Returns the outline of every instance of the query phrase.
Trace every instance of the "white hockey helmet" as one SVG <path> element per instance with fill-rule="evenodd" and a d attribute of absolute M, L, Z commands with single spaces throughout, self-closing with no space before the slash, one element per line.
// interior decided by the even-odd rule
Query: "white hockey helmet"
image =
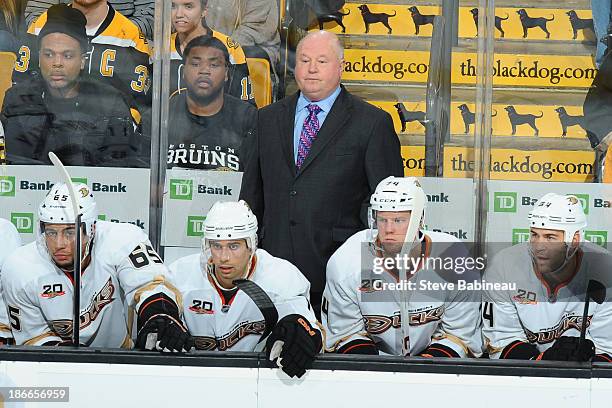
<path fill-rule="evenodd" d="M 224 240 L 245 239 L 248 247 L 254 252 L 257 245 L 257 219 L 245 201 L 241 200 L 237 202 L 227 201 L 219 201 L 215 203 L 209 211 L 204 222 L 203 250 L 209 250 L 209 240 Z"/>
<path fill-rule="evenodd" d="M 552 193 L 548 193 L 538 200 L 528 217 L 531 228 L 538 228 L 554 230 L 560 230 L 564 232 L 564 242 L 569 246 L 572 242 L 575 233 L 579 231 L 580 241 L 584 241 L 584 230 L 587 225 L 586 217 L 580 201 L 575 195 L 563 195 Z"/>
<path fill-rule="evenodd" d="M 413 177 L 399 177 L 389 176 L 380 182 L 376 188 L 370 199 L 370 203 L 369 220 L 371 229 L 376 229 L 376 211 L 383 211 L 396 212 L 405 211 L 411 211 L 411 217 L 404 241 L 411 243 L 417 240 L 419 231 L 423 222 L 427 198 L 417 178 Z"/>
<path fill-rule="evenodd" d="M 43 223 L 58 224 L 65 224 L 74 223 L 75 219 L 72 201 L 69 194 L 68 187 L 65 183 L 56 183 L 52 187 L 39 207 L 38 212 L 38 216 L 42 229 Z M 96 203 L 92 193 L 87 185 L 82 183 L 73 183 L 73 185 L 79 207 L 79 212 L 82 214 L 81 219 L 86 228 L 86 234 L 90 235 L 93 230 L 93 226 L 97 220 L 98 216 L 98 212 Z"/>

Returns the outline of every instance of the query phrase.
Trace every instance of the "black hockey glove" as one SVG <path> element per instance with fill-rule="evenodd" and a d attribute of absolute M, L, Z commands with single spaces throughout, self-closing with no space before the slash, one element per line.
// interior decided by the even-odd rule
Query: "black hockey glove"
<path fill-rule="evenodd" d="M 148 319 L 139 331 L 136 342 L 136 348 L 143 350 L 157 350 L 163 352 L 189 352 L 194 346 L 194 341 L 183 324 L 171 316 L 163 314 L 157 314 Z"/>
<path fill-rule="evenodd" d="M 303 376 L 312 363 L 315 357 L 321 349 L 322 345 L 322 339 L 320 331 L 312 327 L 306 318 L 297 314 L 291 314 L 281 319 L 276 325 L 272 331 L 266 342 L 266 355 L 269 360 L 273 362 L 287 374 L 291 377 L 297 376 L 299 378 Z"/>
<path fill-rule="evenodd" d="M 595 354 L 595 348 L 593 343 L 590 339 L 585 339 L 579 348 L 579 338 L 577 337 L 561 336 L 551 347 L 541 354 L 541 360 L 572 361 L 578 361 L 582 362 L 591 361 Z"/>

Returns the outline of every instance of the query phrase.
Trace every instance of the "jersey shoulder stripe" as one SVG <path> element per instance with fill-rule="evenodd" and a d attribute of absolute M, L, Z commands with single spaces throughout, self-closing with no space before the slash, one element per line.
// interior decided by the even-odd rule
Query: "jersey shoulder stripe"
<path fill-rule="evenodd" d="M 150 47 L 145 37 L 136 24 L 120 13 L 115 11 L 114 17 L 110 24 L 97 36 L 90 42 L 94 43 L 107 44 L 133 48 L 150 56 L 152 55 Z"/>
<path fill-rule="evenodd" d="M 42 14 L 35 20 L 31 23 L 27 30 L 28 34 L 32 34 L 38 36 L 39 33 L 42 28 L 46 24 L 47 18 L 47 13 L 46 11 Z"/>

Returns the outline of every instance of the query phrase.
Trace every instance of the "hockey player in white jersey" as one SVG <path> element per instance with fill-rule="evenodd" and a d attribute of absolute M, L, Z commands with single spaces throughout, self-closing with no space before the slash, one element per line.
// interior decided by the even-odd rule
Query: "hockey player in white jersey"
<path fill-rule="evenodd" d="M 216 202 L 210 210 L 204 223 L 204 234 L 201 253 L 183 257 L 171 264 L 172 281 L 182 294 L 184 320 L 195 343 L 196 349 L 226 351 L 261 351 L 265 345 L 267 356 L 290 376 L 301 377 L 322 348 L 322 338 L 314 313 L 309 304 L 309 282 L 294 265 L 285 260 L 274 257 L 264 250 L 257 248 L 257 219 L 244 201 L 234 202 Z M 245 279 L 261 288 L 269 297 L 280 320 L 269 322 L 266 312 L 260 309 L 253 294 L 248 295 L 239 284 L 239 279 Z"/>
<path fill-rule="evenodd" d="M 612 362 L 612 305 L 609 291 L 602 304 L 590 301 L 586 323 L 586 339 L 581 345 L 579 339 L 582 328 L 585 297 L 589 280 L 595 280 L 605 288 L 609 288 L 612 265 L 610 254 L 605 249 L 584 241 L 584 232 L 587 222 L 580 200 L 576 196 L 548 193 L 540 199 L 529 214 L 530 234 L 529 242 L 502 249 L 487 267 L 484 277 L 488 283 L 515 285 L 507 290 L 486 290 L 483 295 L 483 335 L 486 349 L 491 358 L 571 361 L 586 361 L 590 360 Z"/>
<path fill-rule="evenodd" d="M 389 177 L 380 182 L 370 200 L 370 229 L 359 232 L 348 239 L 332 256 L 327 265 L 327 280 L 322 302 L 322 320 L 326 335 L 326 351 L 339 353 L 382 354 L 436 357 L 464 357 L 479 356 L 481 352 L 481 338 L 479 328 L 479 293 L 475 291 L 459 291 L 457 285 L 459 278 L 465 281 L 478 279 L 478 273 L 474 274 L 474 265 L 467 269 L 459 260 L 468 256 L 466 246 L 450 234 L 422 230 L 426 197 L 417 179 Z M 432 261 L 434 257 L 447 258 L 456 266 L 448 264 L 444 267 Z M 409 260 L 410 264 L 393 263 L 399 254 L 401 260 Z"/>
<path fill-rule="evenodd" d="M 4 261 L 8 255 L 21 245 L 21 238 L 15 226 L 10 222 L 4 219 L 0 218 L 0 273 L 2 270 L 2 266 Z M 14 342 L 8 317 L 7 310 L 2 294 L 2 287 L 0 284 L 0 344 L 11 344 Z"/>
<path fill-rule="evenodd" d="M 133 344 L 132 327 L 136 325 L 140 339 L 164 326 L 169 334 L 178 326 L 177 332 L 184 333 L 176 301 L 178 293 L 165 281 L 166 268 L 142 230 L 130 224 L 99 221 L 97 207 L 93 196 L 86 184 L 75 183 L 74 188 L 82 215 L 82 264 L 80 318 L 80 344 L 87 346 L 117 348 L 131 348 Z M 6 260 L 2 270 L 1 280 L 15 342 L 19 345 L 71 345 L 73 318 L 73 269 L 76 250 L 74 215 L 67 185 L 59 182 L 51 188 L 38 210 L 39 223 L 36 241 L 19 248 Z M 160 320 L 166 322 L 165 326 L 160 325 Z"/>

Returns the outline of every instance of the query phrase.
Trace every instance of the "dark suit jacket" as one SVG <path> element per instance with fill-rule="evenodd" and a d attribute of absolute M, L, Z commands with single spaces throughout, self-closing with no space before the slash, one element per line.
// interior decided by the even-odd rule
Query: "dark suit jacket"
<path fill-rule="evenodd" d="M 354 233 L 367 227 L 367 210 L 370 195 L 381 180 L 390 175 L 404 176 L 399 141 L 394 129 L 391 117 L 385 112 L 352 95 L 343 88 L 324 122 L 300 171 L 296 171 L 293 144 L 295 110 L 299 93 L 259 110 L 256 132 L 248 148 L 247 158 L 240 197 L 248 202 L 259 220 L 260 246 L 275 256 L 286 259 L 296 265 L 311 283 L 311 291 L 320 295 L 325 285 L 325 270 L 328 259 L 339 246 Z"/>

